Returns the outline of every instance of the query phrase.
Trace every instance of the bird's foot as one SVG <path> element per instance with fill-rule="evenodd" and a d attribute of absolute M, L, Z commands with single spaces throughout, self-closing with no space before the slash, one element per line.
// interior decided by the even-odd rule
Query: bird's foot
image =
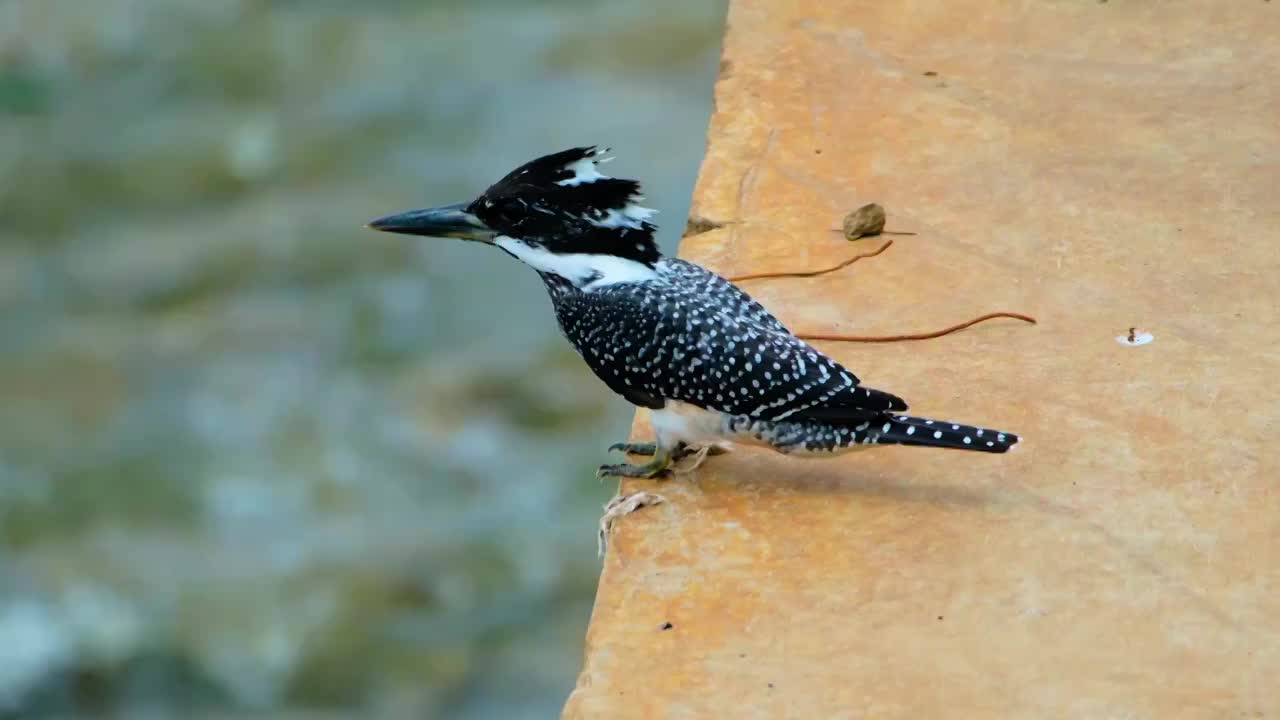
<path fill-rule="evenodd" d="M 670 452 L 658 449 L 649 463 L 641 464 L 613 464 L 600 466 L 597 472 L 597 478 L 611 477 L 654 478 L 666 472 L 672 464 L 673 456 Z"/>
<path fill-rule="evenodd" d="M 657 444 L 652 442 L 648 443 L 639 443 L 622 442 L 615 443 L 608 448 L 609 452 L 620 451 L 627 454 L 631 454 L 651 456 L 655 454 L 657 450 Z"/>
<path fill-rule="evenodd" d="M 727 447 L 713 443 L 701 447 L 691 446 L 680 442 L 672 452 L 672 458 L 675 462 L 691 455 L 719 455 L 729 452 Z M 626 442 L 624 443 L 615 443 L 609 447 L 609 451 L 619 451 L 629 454 L 652 456 L 657 452 L 657 443 L 634 443 Z"/>
<path fill-rule="evenodd" d="M 617 443 L 609 447 L 610 451 L 620 450 L 629 454 L 654 456 L 652 461 L 643 465 L 623 464 L 601 466 L 597 474 L 599 478 L 610 476 L 623 477 L 653 478 L 671 471 L 677 474 L 689 474 L 699 468 L 708 456 L 722 454 L 728 451 L 726 447 L 712 443 L 699 448 L 680 443 L 672 450 L 666 451 L 654 443 Z M 695 458 L 692 464 L 684 468 L 673 468 L 674 463 L 691 455 Z"/>

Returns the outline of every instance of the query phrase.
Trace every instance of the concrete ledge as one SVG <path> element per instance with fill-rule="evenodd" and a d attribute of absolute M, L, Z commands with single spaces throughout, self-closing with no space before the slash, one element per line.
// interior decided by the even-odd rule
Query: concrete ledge
<path fill-rule="evenodd" d="M 888 447 L 828 461 L 802 461 L 749 450 L 710 460 L 694 479 L 625 483 L 623 491 L 658 490 L 671 500 L 620 520 L 606 558 L 581 675 L 564 717 L 994 717 L 1271 717 L 1280 712 L 1280 412 L 1280 127 L 1280 5 L 1272 3 L 916 2 L 734 0 L 694 215 L 728 224 L 685 238 L 682 255 L 726 274 L 821 267 L 877 245 L 875 238 L 851 245 L 831 232 L 845 212 L 867 201 L 885 204 L 892 229 L 915 231 L 884 254 L 827 277 L 755 282 L 747 288 L 797 330 L 894 334 L 945 326 L 992 310 L 1028 311 L 1042 324 L 992 323 L 932 341 L 881 345 L 820 344 L 872 385 L 902 394 L 919 413 L 998 426 L 1024 433 L 1025 445 L 1007 457 Z M 1132 348 L 1115 340 L 1132 325 L 1152 332 L 1155 342 Z"/>

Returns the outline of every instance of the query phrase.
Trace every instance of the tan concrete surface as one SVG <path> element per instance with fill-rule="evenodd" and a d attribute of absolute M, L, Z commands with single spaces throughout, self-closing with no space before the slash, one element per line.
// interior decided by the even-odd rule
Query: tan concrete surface
<path fill-rule="evenodd" d="M 747 449 L 709 460 L 693 479 L 624 483 L 624 491 L 657 490 L 671 501 L 621 519 L 613 535 L 586 644 L 584 670 L 564 712 L 566 718 L 937 718 L 1280 718 L 1280 321 L 1280 2 L 919 2 L 734 0 L 694 215 L 733 224 L 686 238 L 681 254 L 726 274 L 818 267 L 879 245 L 877 237 L 849 244 L 831 232 L 846 211 L 871 200 L 887 207 L 890 229 L 917 231 L 884 254 L 829 277 L 758 281 L 747 288 L 797 330 L 885 333 L 933 329 L 995 309 L 1038 315 L 1038 327 L 1002 320 L 937 340 L 885 345 L 819 344 L 873 385 L 902 394 L 919 413 L 1004 427 L 1025 434 L 1024 445 L 1007 457 L 890 447 L 830 460 L 798 460 Z M 1134 324 L 1155 334 L 1149 346 L 1123 347 L 1114 338 Z"/>

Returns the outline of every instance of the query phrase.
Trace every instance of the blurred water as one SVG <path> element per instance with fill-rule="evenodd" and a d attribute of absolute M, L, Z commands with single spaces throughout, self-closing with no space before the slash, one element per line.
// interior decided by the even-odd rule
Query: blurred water
<path fill-rule="evenodd" d="M 613 488 L 592 480 L 607 444 L 625 434 L 632 411 L 596 381 L 560 339 L 537 277 L 502 254 L 475 245 L 370 234 L 362 222 L 391 211 L 467 199 L 510 168 L 536 155 L 580 144 L 611 145 L 617 174 L 642 178 L 672 250 L 701 155 L 723 16 L 723 1 L 489 2 L 211 0 L 0 0 L 0 717 L 385 717 L 531 718 L 554 716 L 574 680 L 597 575 L 593 523 Z"/>

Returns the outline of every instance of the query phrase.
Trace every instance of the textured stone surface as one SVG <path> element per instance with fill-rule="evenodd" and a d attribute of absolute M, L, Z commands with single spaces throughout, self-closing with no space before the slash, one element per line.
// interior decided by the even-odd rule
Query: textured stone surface
<path fill-rule="evenodd" d="M 1280 712 L 1280 356 L 1280 194 L 1280 7 L 1266 3 L 913 3 L 734 0 L 708 150 L 695 196 L 694 215 L 730 224 L 685 238 L 681 253 L 726 274 L 819 267 L 878 246 L 882 237 L 847 243 L 834 232 L 845 212 L 872 200 L 887 207 L 890 229 L 917 231 L 881 255 L 824 278 L 754 281 L 748 288 L 796 330 L 889 333 L 932 329 L 1000 308 L 1035 314 L 1040 326 L 999 321 L 933 341 L 880 345 L 820 344 L 872 384 L 904 395 L 916 412 L 1010 428 L 1027 438 L 1016 453 L 999 457 L 890 447 L 827 461 L 795 460 L 747 449 L 709 460 L 693 480 L 624 483 L 623 491 L 657 490 L 671 501 L 619 520 L 607 555 L 579 682 L 564 711 L 567 718 L 696 717 L 1276 717 Z M 1114 339 L 1134 325 L 1154 333 L 1152 344 L 1127 348 Z"/>

